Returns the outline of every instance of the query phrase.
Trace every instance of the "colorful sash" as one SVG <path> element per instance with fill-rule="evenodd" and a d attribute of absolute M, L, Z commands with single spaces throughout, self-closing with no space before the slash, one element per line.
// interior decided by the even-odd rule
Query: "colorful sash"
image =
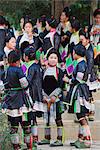
<path fill-rule="evenodd" d="M 25 75 L 27 75 L 28 71 L 28 68 L 36 61 L 33 60 L 29 62 L 23 62 L 21 67 Z"/>
<path fill-rule="evenodd" d="M 73 62 L 71 55 L 69 55 L 66 59 L 66 70 L 68 75 L 72 75 L 73 71 L 77 64 L 77 61 L 75 59 Z"/>
<path fill-rule="evenodd" d="M 59 49 L 59 51 L 62 61 L 65 61 L 63 60 L 67 57 L 68 51 L 68 45 L 64 48 L 63 48 L 62 44 Z"/>
<path fill-rule="evenodd" d="M 96 58 L 100 53 L 100 44 L 99 44 L 95 47 L 94 48 L 94 58 Z"/>

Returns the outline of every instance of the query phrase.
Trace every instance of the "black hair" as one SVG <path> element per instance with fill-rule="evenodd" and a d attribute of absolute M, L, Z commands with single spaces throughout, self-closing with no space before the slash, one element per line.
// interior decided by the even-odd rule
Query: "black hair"
<path fill-rule="evenodd" d="M 59 57 L 58 54 L 58 52 L 53 48 L 48 52 L 47 56 L 47 60 L 51 54 L 56 54 L 57 56 L 58 57 Z M 58 59 L 59 59 L 60 58 L 58 58 Z"/>
<path fill-rule="evenodd" d="M 25 20 L 25 17 L 27 16 L 23 15 L 22 15 L 20 19 L 20 20 L 23 19 Z"/>
<path fill-rule="evenodd" d="M 79 20 L 76 19 L 72 21 L 71 24 L 72 28 L 74 28 L 77 32 L 80 28 L 80 24 Z"/>
<path fill-rule="evenodd" d="M 65 12 L 66 17 L 70 17 L 71 13 L 71 9 L 70 11 L 69 7 L 65 7 L 63 10 L 64 14 Z"/>
<path fill-rule="evenodd" d="M 28 56 L 28 59 L 31 60 L 35 60 L 36 58 L 36 52 L 34 48 L 35 47 L 30 46 L 28 47 L 24 50 L 25 57 L 26 56 Z"/>
<path fill-rule="evenodd" d="M 30 23 L 33 27 L 33 23 L 31 19 L 26 18 L 24 21 L 23 28 L 24 28 L 27 23 Z"/>
<path fill-rule="evenodd" d="M 46 25 L 46 16 L 44 15 L 39 18 L 39 22 L 42 22 L 42 27 L 45 27 Z"/>
<path fill-rule="evenodd" d="M 25 42 L 21 43 L 20 50 L 23 51 L 29 46 L 29 42 L 27 41 L 23 41 Z"/>
<path fill-rule="evenodd" d="M 82 57 L 84 57 L 86 53 L 86 50 L 84 46 L 80 43 L 78 43 L 78 44 L 73 47 L 75 48 L 73 48 L 76 54 Z"/>
<path fill-rule="evenodd" d="M 93 14 L 94 18 L 98 15 L 100 15 L 100 8 L 99 8 L 95 10 Z"/>
<path fill-rule="evenodd" d="M 5 25 L 9 27 L 7 28 L 10 29 L 10 24 L 8 20 L 5 20 Z"/>
<path fill-rule="evenodd" d="M 6 34 L 5 41 L 6 43 L 9 42 L 12 37 L 14 38 L 16 37 L 12 34 L 14 33 L 9 32 Z"/>
<path fill-rule="evenodd" d="M 6 21 L 4 17 L 0 15 L 0 25 L 4 25 Z"/>
<path fill-rule="evenodd" d="M 88 30 L 86 33 L 83 29 L 79 31 L 79 36 L 82 35 L 87 39 L 90 39 L 90 35 Z"/>
<path fill-rule="evenodd" d="M 19 59 L 20 61 L 20 54 L 19 53 L 15 51 L 11 51 L 8 55 L 8 63 L 16 63 Z"/>
<path fill-rule="evenodd" d="M 38 30 L 37 27 L 33 27 L 33 31 L 31 32 L 38 34 Z"/>
<path fill-rule="evenodd" d="M 55 28 L 57 27 L 57 21 L 56 20 L 52 15 L 51 18 L 47 18 L 46 20 L 48 23 L 50 27 Z"/>

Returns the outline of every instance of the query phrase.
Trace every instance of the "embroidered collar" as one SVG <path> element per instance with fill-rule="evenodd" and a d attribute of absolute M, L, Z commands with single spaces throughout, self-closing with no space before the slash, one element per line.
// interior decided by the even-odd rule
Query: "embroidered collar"
<path fill-rule="evenodd" d="M 12 50 L 13 52 L 13 49 L 9 49 L 9 48 L 5 46 L 4 49 L 4 51 L 6 55 L 7 58 L 8 56 L 8 55 Z"/>
<path fill-rule="evenodd" d="M 26 32 L 25 31 L 24 34 L 23 34 L 21 39 L 19 43 L 20 47 L 21 45 L 24 41 L 26 41 L 30 43 L 30 44 L 34 43 L 34 39 L 32 38 L 31 40 Z"/>
<path fill-rule="evenodd" d="M 90 44 L 89 42 L 89 44 L 85 46 L 86 50 L 89 48 Z"/>
<path fill-rule="evenodd" d="M 0 25 L 0 29 L 6 29 L 4 27 Z"/>
<path fill-rule="evenodd" d="M 35 64 L 35 60 L 31 60 L 33 61 L 25 62 L 25 65 L 29 68 L 34 62 Z"/>
<path fill-rule="evenodd" d="M 57 67 L 56 66 L 52 67 L 49 66 L 46 70 L 43 77 L 44 80 L 45 76 L 49 75 L 50 76 L 54 76 L 57 81 Z"/>
<path fill-rule="evenodd" d="M 56 32 L 56 29 L 55 28 L 51 28 L 50 32 Z"/>
<path fill-rule="evenodd" d="M 85 58 L 82 57 L 78 59 L 77 60 L 78 63 L 84 60 L 85 62 Z"/>
<path fill-rule="evenodd" d="M 35 60 L 31 60 L 33 61 L 25 62 L 20 62 L 23 64 L 21 64 L 23 72 L 24 72 L 27 77 L 29 67 L 34 63 L 35 63 Z"/>

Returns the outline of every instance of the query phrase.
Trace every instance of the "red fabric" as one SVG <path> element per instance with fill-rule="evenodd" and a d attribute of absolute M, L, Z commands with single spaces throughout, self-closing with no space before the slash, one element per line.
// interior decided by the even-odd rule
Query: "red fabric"
<path fill-rule="evenodd" d="M 9 63 L 9 66 L 17 66 L 16 63 Z"/>

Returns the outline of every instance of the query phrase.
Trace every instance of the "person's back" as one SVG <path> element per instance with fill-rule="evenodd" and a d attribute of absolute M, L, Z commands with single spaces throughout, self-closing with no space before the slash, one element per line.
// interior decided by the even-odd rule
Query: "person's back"
<path fill-rule="evenodd" d="M 5 23 L 5 20 L 3 16 L 0 16 L 0 37 L 3 37 L 1 38 L 0 39 L 0 61 L 2 61 L 4 53 L 5 39 L 6 35 L 6 31 L 4 27 Z"/>
<path fill-rule="evenodd" d="M 5 20 L 3 16 L 0 16 L 0 80 L 3 80 L 4 72 L 4 68 L 3 64 L 4 66 L 3 61 L 4 51 L 5 43 L 6 31 L 4 27 L 5 23 Z"/>
<path fill-rule="evenodd" d="M 0 37 L 3 37 L 1 38 L 0 39 L 0 59 L 2 62 L 2 60 L 4 53 L 5 40 L 5 38 L 6 34 L 5 29 L 0 29 Z"/>
<path fill-rule="evenodd" d="M 7 71 L 7 80 L 9 83 L 9 88 L 21 88 L 20 81 L 19 80 L 20 76 L 17 74 L 24 75 L 20 73 L 22 73 L 22 72 L 21 68 L 16 66 L 9 66 L 9 67 Z"/>

